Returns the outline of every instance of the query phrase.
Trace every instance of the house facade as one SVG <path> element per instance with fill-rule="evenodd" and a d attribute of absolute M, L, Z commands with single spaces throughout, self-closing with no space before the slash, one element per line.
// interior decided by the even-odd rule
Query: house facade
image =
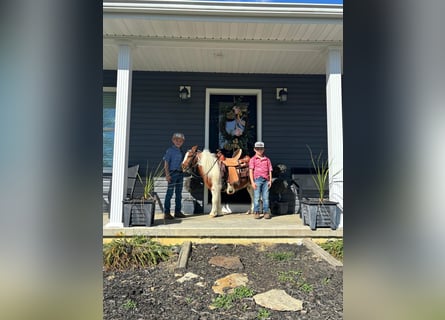
<path fill-rule="evenodd" d="M 125 196 L 128 166 L 139 164 L 141 173 L 160 162 L 174 132 L 183 132 L 186 136 L 184 150 L 196 144 L 202 149 L 221 149 L 228 155 L 239 146 L 251 156 L 253 143 L 258 140 L 265 141 L 267 154 L 274 164 L 283 163 L 290 172 L 311 168 L 308 146 L 317 154 L 322 151 L 330 165 L 329 199 L 339 203 L 339 207 L 343 209 L 342 75 L 343 5 L 251 2 L 191 1 L 104 1 L 103 6 L 103 64 L 104 108 L 111 112 L 112 125 L 104 123 L 104 136 L 109 131 L 108 159 L 104 159 L 104 169 L 112 171 L 112 183 L 109 227 L 122 227 L 122 201 Z M 243 126 L 237 127 L 233 105 L 238 106 Z M 204 211 L 207 206 L 207 195 L 203 194 Z M 179 92 L 185 88 L 187 92 L 182 100 Z M 287 97 L 279 96 L 286 91 Z"/>

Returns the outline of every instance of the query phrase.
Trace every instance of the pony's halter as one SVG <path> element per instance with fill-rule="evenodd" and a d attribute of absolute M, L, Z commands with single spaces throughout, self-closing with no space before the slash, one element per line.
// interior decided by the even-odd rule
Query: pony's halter
<path fill-rule="evenodd" d="M 187 172 L 191 172 L 191 168 L 192 169 L 198 165 L 198 161 L 195 162 L 195 164 L 193 163 L 199 152 L 200 151 L 196 150 L 192 153 L 191 151 L 193 150 L 189 150 L 188 152 L 189 154 L 187 158 L 187 166 L 186 170 Z"/>
<path fill-rule="evenodd" d="M 191 160 L 188 162 L 186 171 L 196 178 L 203 178 L 201 175 L 194 173 L 192 169 L 196 168 L 201 165 L 199 163 L 200 160 L 199 155 L 201 152 L 200 150 L 196 149 L 196 150 L 186 158 Z M 216 164 L 218 161 L 217 157 L 214 162 L 210 168 L 202 175 L 207 177 L 209 173 Z M 197 158 L 197 161 L 195 161 L 195 158 Z M 188 151 L 189 152 L 192 150 Z"/>

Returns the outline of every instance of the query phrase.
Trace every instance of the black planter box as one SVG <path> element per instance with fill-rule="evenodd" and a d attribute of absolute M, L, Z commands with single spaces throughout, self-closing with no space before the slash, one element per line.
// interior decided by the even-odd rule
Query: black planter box
<path fill-rule="evenodd" d="M 123 215 L 123 219 L 124 227 L 139 226 L 145 226 L 149 227 L 154 225 L 155 206 L 155 202 L 151 200 L 125 200 L 123 202 L 124 210 Z"/>
<path fill-rule="evenodd" d="M 318 199 L 314 200 L 301 200 L 301 209 L 303 222 L 305 225 L 309 225 L 312 230 L 314 230 L 318 227 L 329 227 L 333 230 L 337 229 L 339 222 L 339 211 L 337 207 L 337 202 L 329 201 L 326 200 L 321 204 Z"/>

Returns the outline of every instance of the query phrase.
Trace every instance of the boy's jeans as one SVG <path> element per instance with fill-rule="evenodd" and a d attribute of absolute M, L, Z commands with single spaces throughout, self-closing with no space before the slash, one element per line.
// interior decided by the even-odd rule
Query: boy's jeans
<path fill-rule="evenodd" d="M 175 213 L 180 213 L 182 206 L 182 201 L 183 178 L 183 173 L 181 172 L 174 171 L 170 173 L 171 181 L 168 185 L 167 192 L 165 197 L 164 206 L 164 213 L 170 213 L 171 201 L 174 191 L 175 195 Z"/>
<path fill-rule="evenodd" d="M 255 179 L 254 180 L 257 188 L 254 191 L 254 212 L 260 212 L 260 204 L 259 206 L 260 194 L 263 202 L 263 213 L 265 213 L 269 212 L 269 191 L 268 180 L 262 177 L 260 177 Z"/>

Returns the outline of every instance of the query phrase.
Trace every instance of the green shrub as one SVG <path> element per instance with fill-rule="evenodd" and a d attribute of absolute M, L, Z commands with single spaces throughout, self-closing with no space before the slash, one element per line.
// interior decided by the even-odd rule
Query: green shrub
<path fill-rule="evenodd" d="M 333 240 L 320 244 L 321 249 L 322 248 L 338 260 L 343 261 L 343 239 L 339 240 Z"/>
<path fill-rule="evenodd" d="M 269 318 L 270 317 L 270 313 L 267 309 L 261 308 L 260 308 L 257 315 L 256 319 L 260 320 L 264 320 Z"/>
<path fill-rule="evenodd" d="M 171 250 L 169 246 L 164 246 L 145 236 L 136 236 L 136 237 L 127 239 L 127 238 L 113 240 L 113 241 L 103 246 L 103 264 L 106 270 L 119 270 L 143 268 L 149 265 L 157 264 L 161 261 L 167 261 L 171 254 Z"/>
<path fill-rule="evenodd" d="M 301 290 L 308 293 L 313 291 L 313 285 L 310 284 L 306 282 L 304 282 L 300 284 L 299 287 Z"/>
<path fill-rule="evenodd" d="M 233 305 L 233 300 L 234 302 L 233 296 L 229 294 L 223 294 L 225 295 L 220 295 L 214 299 L 213 298 L 212 305 L 213 307 L 218 308 L 230 309 Z"/>
<path fill-rule="evenodd" d="M 278 278 L 279 282 L 285 283 L 289 283 L 296 284 L 301 276 L 302 275 L 302 271 L 295 271 L 292 270 L 288 271 L 280 271 L 278 274 Z"/>
<path fill-rule="evenodd" d="M 233 302 L 242 300 L 244 298 L 249 298 L 253 296 L 255 292 L 251 289 L 245 286 L 241 286 L 236 288 L 235 288 L 232 293 L 231 293 L 220 295 L 214 299 L 213 298 L 212 306 L 216 308 L 220 308 L 229 309 L 233 306 Z"/>
<path fill-rule="evenodd" d="M 134 301 L 130 299 L 129 299 L 121 306 L 125 309 L 128 310 L 135 309 L 137 305 L 138 304 Z"/>
<path fill-rule="evenodd" d="M 277 261 L 284 261 L 292 259 L 294 257 L 294 253 L 292 252 L 272 252 L 274 253 L 269 253 L 268 252 L 267 257 Z"/>
<path fill-rule="evenodd" d="M 308 292 L 309 292 L 313 291 L 313 287 L 311 284 L 307 283 L 305 278 L 303 276 L 303 272 L 299 270 L 298 271 L 290 270 L 288 271 L 282 271 L 278 272 L 278 281 L 284 283 L 288 283 L 297 287 L 303 291 Z"/>

